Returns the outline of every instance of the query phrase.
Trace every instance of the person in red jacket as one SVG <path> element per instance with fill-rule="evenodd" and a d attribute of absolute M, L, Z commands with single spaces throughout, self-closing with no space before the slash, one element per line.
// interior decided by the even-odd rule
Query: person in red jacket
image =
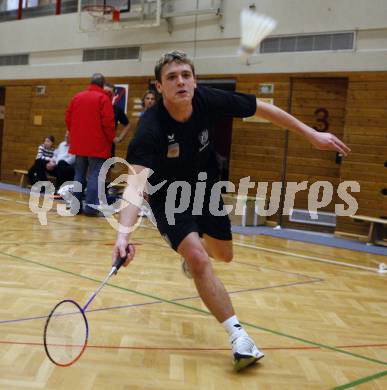
<path fill-rule="evenodd" d="M 92 74 L 90 86 L 85 90 L 77 94 L 72 98 L 66 111 L 66 125 L 70 134 L 71 142 L 69 153 L 76 155 L 75 170 L 74 181 L 78 181 L 82 186 L 81 192 L 74 192 L 74 196 L 78 202 L 74 201 L 71 208 L 73 214 L 78 214 L 82 212 L 86 215 L 92 216 L 99 215 L 98 210 L 99 201 L 98 196 L 98 176 L 102 165 L 111 155 L 112 144 L 115 137 L 115 126 L 113 109 L 110 98 L 103 88 L 105 83 L 105 79 L 103 75 L 99 73 Z M 82 208 L 82 193 L 86 185 L 86 174 L 87 179 L 86 206 Z"/>

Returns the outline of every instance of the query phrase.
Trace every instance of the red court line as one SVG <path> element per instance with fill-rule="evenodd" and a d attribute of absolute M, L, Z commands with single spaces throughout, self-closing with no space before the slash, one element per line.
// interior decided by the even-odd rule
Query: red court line
<path fill-rule="evenodd" d="M 87 348 L 103 349 L 130 350 L 145 350 L 168 351 L 184 351 L 191 352 L 200 351 L 204 352 L 219 351 L 229 351 L 229 348 L 202 348 L 170 347 L 151 347 L 141 346 L 137 347 L 133 346 L 121 346 L 99 345 L 88 345 Z M 267 351 L 270 350 L 317 350 L 321 348 L 317 346 L 304 346 L 272 347 L 268 347 L 260 346 L 260 349 Z M 337 348 L 347 349 L 360 348 L 382 348 L 387 347 L 387 344 L 365 344 L 363 345 L 341 345 L 334 347 Z M 0 344 L 16 345 L 33 346 L 43 346 L 43 343 L 29 342 L 21 342 L 4 340 L 0 340 Z"/>

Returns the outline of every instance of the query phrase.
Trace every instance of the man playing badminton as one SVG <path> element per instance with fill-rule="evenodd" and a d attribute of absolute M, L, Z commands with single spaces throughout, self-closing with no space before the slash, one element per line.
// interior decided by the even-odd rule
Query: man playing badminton
<path fill-rule="evenodd" d="M 235 117 L 247 117 L 256 115 L 303 136 L 317 149 L 336 151 L 346 156 L 350 149 L 333 135 L 328 133 L 319 133 L 277 107 L 258 101 L 254 95 L 224 91 L 196 86 L 194 65 L 184 52 L 173 51 L 162 56 L 155 66 L 156 87 L 162 98 L 155 106 L 147 110 L 140 122 L 128 150 L 128 160 L 137 174 L 149 168 L 155 172 L 147 179 L 152 186 L 166 180 L 167 184 L 150 196 L 149 201 L 160 232 L 173 249 L 183 257 L 184 270 L 191 275 L 201 298 L 215 318 L 223 325 L 230 337 L 235 369 L 239 370 L 252 364 L 264 356 L 240 324 L 224 286 L 214 273 L 209 257 L 229 263 L 233 257 L 231 225 L 227 215 L 213 215 L 210 211 L 210 191 L 218 176 L 216 158 L 211 135 L 211 127 L 214 120 L 222 116 Z M 185 191 L 181 191 L 174 200 L 175 204 L 190 203 L 186 210 L 174 214 L 174 224 L 169 223 L 168 210 L 170 206 L 167 190 L 171 184 L 178 181 L 189 183 L 193 189 L 198 181 L 206 182 L 206 190 L 200 215 L 194 212 L 194 189 L 190 194 L 187 202 Z M 120 215 L 121 226 L 130 227 L 137 221 L 138 207 L 133 202 L 128 201 L 127 207 L 123 208 Z M 119 231 L 113 252 L 113 259 L 126 256 L 130 234 Z M 142 194 L 145 184 L 128 179 L 131 194 Z M 134 258 L 134 248 L 130 244 L 125 266 Z M 223 210 L 223 204 L 220 196 L 218 210 Z"/>

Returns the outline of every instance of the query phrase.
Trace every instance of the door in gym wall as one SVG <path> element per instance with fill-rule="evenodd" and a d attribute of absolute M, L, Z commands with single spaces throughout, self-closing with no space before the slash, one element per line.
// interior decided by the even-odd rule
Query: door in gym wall
<path fill-rule="evenodd" d="M 291 113 L 305 123 L 321 132 L 329 132 L 334 134 L 342 140 L 344 133 L 346 103 L 348 80 L 344 78 L 294 78 L 292 84 Z M 308 209 L 308 194 L 310 186 L 317 181 L 327 181 L 333 184 L 333 199 L 328 205 L 318 210 L 325 212 L 334 212 L 337 201 L 343 203 L 337 196 L 337 188 L 340 176 L 340 157 L 335 152 L 321 151 L 315 149 L 303 138 L 291 132 L 289 136 L 286 182 L 295 182 L 308 181 L 308 190 L 297 192 L 295 199 L 294 209 Z M 286 226 L 296 228 L 305 228 L 315 230 L 332 232 L 335 228 L 313 225 L 306 225 L 288 221 L 288 217 L 284 217 L 282 223 Z M 319 194 L 319 200 L 321 200 L 322 188 Z"/>
<path fill-rule="evenodd" d="M 1 176 L 1 166 L 2 156 L 3 138 L 3 134 L 5 115 L 5 88 L 0 86 L 0 178 Z"/>

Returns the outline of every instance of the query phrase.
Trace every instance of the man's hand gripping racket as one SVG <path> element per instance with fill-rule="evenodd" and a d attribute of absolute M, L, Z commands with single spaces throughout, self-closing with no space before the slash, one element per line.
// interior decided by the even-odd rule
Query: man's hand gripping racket
<path fill-rule="evenodd" d="M 122 265 L 125 267 L 132 261 L 135 255 L 135 248 L 133 244 L 128 244 L 126 239 L 122 238 L 117 238 L 113 251 L 112 260 L 112 265 L 113 267 L 117 258 L 123 259 L 123 261 Z"/>

